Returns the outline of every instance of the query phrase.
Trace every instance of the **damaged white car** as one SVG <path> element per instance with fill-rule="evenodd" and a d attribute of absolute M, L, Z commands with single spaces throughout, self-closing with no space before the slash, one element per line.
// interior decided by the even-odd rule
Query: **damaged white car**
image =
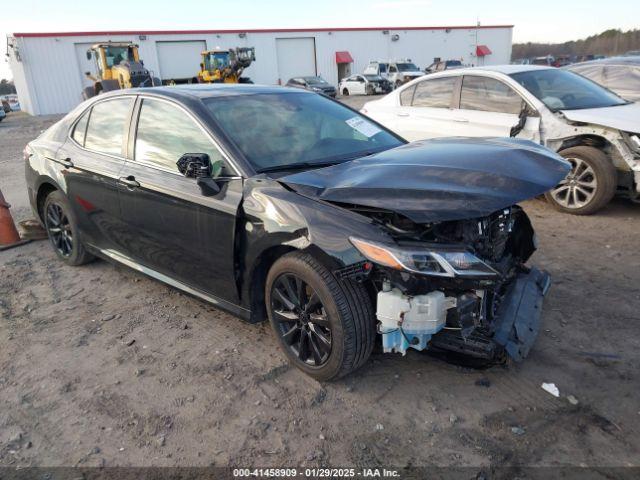
<path fill-rule="evenodd" d="M 572 170 L 566 178 L 545 196 L 560 211 L 582 215 L 594 213 L 608 203 L 616 193 L 640 201 L 640 105 L 624 100 L 612 92 L 579 75 L 550 67 L 526 65 L 507 65 L 461 69 L 433 74 L 413 81 L 383 98 L 366 104 L 361 111 L 409 140 L 457 136 L 480 137 L 516 137 L 532 140 L 556 151 L 572 164 Z"/>

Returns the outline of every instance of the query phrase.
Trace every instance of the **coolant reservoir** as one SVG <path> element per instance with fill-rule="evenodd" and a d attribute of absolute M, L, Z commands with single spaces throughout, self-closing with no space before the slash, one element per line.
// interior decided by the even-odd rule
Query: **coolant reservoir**
<path fill-rule="evenodd" d="M 381 322 L 380 329 L 383 341 L 383 348 L 385 352 L 400 352 L 404 355 L 409 347 L 421 350 L 427 346 L 432 334 L 436 333 L 443 328 L 446 320 L 446 310 L 445 293 L 438 291 L 434 291 L 427 294 L 410 297 L 405 295 L 399 290 L 394 288 L 387 291 L 379 291 L 377 298 L 377 318 Z"/>

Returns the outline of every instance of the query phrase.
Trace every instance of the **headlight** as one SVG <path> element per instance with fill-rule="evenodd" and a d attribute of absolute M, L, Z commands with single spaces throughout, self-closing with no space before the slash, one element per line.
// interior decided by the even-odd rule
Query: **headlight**
<path fill-rule="evenodd" d="M 312 90 L 316 92 L 322 92 L 322 89 L 317 87 L 312 87 Z"/>
<path fill-rule="evenodd" d="M 446 277 L 465 276 L 493 276 L 499 273 L 474 255 L 464 250 L 435 249 L 425 250 L 417 250 L 393 247 L 359 239 L 354 237 L 350 237 L 351 242 L 363 256 L 374 263 L 398 270 L 405 270 L 421 274 Z"/>

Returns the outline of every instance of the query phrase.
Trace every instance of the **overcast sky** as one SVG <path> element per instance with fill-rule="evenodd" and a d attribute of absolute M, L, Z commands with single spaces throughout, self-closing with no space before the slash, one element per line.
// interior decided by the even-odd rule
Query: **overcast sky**
<path fill-rule="evenodd" d="M 514 42 L 538 41 L 557 42 L 582 38 L 610 28 L 631 29 L 640 27 L 640 9 L 636 0 L 542 0 L 521 2 L 488 0 L 306 0 L 181 0 L 170 2 L 159 0 L 110 0 L 106 2 L 81 2 L 77 0 L 2 0 L 2 18 L 0 24 L 0 47 L 4 55 L 6 35 L 17 32 L 87 31 L 94 30 L 227 29 L 372 26 L 376 27 L 415 26 L 472 25 L 479 21 L 483 24 L 514 24 Z M 4 60 L 0 62 L 0 78 L 11 76 L 8 65 Z"/>

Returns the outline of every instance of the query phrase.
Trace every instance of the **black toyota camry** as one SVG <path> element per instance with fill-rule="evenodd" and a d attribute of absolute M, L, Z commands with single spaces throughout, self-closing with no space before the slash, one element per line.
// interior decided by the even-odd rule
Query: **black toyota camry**
<path fill-rule="evenodd" d="M 513 139 L 449 139 L 409 143 L 361 114 L 327 97 L 298 89 L 244 85 L 197 85 L 112 92 L 87 100 L 25 147 L 26 175 L 31 206 L 47 230 L 53 248 L 61 260 L 76 267 L 98 257 L 121 263 L 255 323 L 268 318 L 284 352 L 297 367 L 318 380 L 327 380 L 347 374 L 365 363 L 377 341 L 385 352 L 405 353 L 409 348 L 449 352 L 488 362 L 526 357 L 539 329 L 542 299 L 549 285 L 548 274 L 524 264 L 535 249 L 534 231 L 526 214 L 516 203 L 543 193 L 565 177 L 570 165 L 540 145 Z"/>

